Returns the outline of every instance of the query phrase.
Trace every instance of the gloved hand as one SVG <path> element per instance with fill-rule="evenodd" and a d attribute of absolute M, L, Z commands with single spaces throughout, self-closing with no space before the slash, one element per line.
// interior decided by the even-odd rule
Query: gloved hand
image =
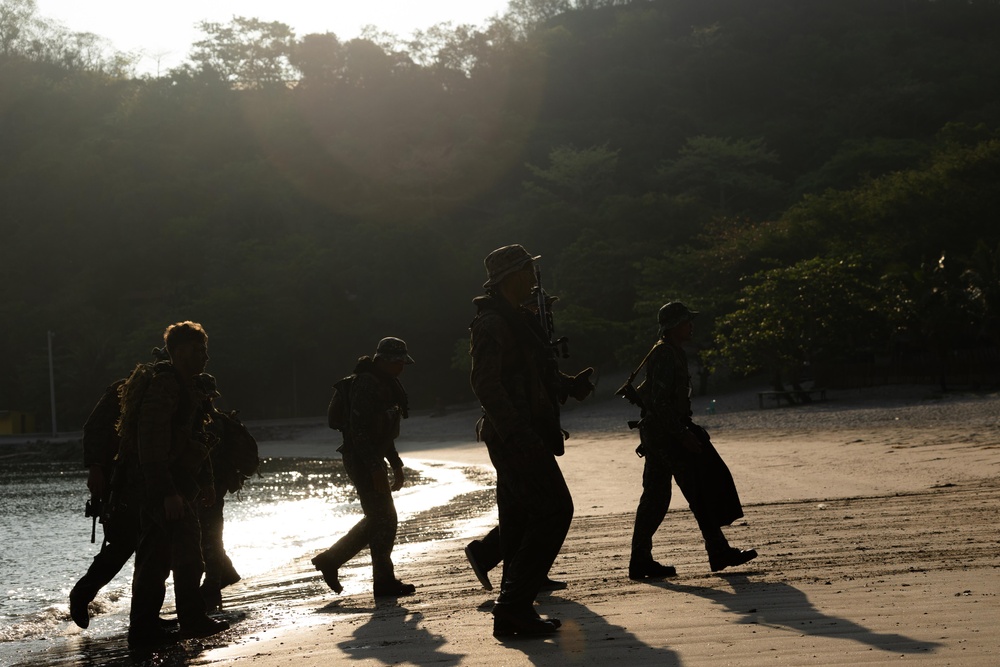
<path fill-rule="evenodd" d="M 405 477 L 402 466 L 396 466 L 392 466 L 393 478 L 393 482 L 391 486 L 391 491 L 397 491 L 401 489 L 405 482 Z"/>
<path fill-rule="evenodd" d="M 595 385 L 589 380 L 594 371 L 593 367 L 588 367 L 573 377 L 570 388 L 570 395 L 577 400 L 581 401 L 588 397 L 594 391 Z"/>

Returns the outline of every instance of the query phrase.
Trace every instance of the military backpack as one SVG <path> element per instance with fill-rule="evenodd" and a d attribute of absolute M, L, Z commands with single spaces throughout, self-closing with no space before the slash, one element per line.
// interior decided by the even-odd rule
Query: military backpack
<path fill-rule="evenodd" d="M 341 379 L 334 384 L 333 389 L 333 395 L 328 410 L 328 424 L 331 429 L 339 430 L 343 432 L 347 427 L 349 422 L 350 408 L 350 392 L 357 374 L 352 374 Z"/>

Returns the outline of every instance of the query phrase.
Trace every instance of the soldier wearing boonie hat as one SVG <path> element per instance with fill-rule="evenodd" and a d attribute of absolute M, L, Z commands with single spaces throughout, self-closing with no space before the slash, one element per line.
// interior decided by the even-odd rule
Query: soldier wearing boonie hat
<path fill-rule="evenodd" d="M 679 301 L 667 303 L 660 308 L 658 312 L 657 318 L 659 326 L 659 334 L 662 338 L 666 332 L 682 323 L 693 320 L 699 313 L 690 309 Z"/>
<path fill-rule="evenodd" d="M 329 548 L 312 558 L 312 563 L 329 587 L 337 593 L 342 592 L 343 587 L 339 580 L 339 568 L 367 546 L 371 553 L 373 592 L 374 598 L 407 596 L 415 593 L 415 586 L 397 579 L 391 556 L 398 525 L 398 519 L 391 492 L 400 490 L 405 482 L 403 464 L 393 442 L 399 434 L 400 420 L 408 416 L 408 398 L 399 377 L 405 366 L 414 363 L 403 340 L 396 337 L 385 337 L 378 342 L 374 356 L 364 356 L 359 359 L 351 376 L 345 380 L 353 379 L 345 389 L 348 399 L 345 409 L 349 414 L 342 428 L 344 444 L 337 450 L 342 453 L 344 467 L 359 496 L 364 516 L 352 529 Z M 393 473 L 391 486 L 388 477 L 389 466 Z"/>
<path fill-rule="evenodd" d="M 374 359 L 376 360 L 383 359 L 388 362 L 397 362 L 401 361 L 407 364 L 412 364 L 414 361 L 407 351 L 406 343 L 401 339 L 394 337 L 387 337 L 378 342 Z"/>
<path fill-rule="evenodd" d="M 741 550 L 729 545 L 722 528 L 743 516 L 742 506 L 730 471 L 713 446 L 707 432 L 691 420 L 691 388 L 687 357 L 682 347 L 692 336 L 691 322 L 698 313 L 679 301 L 671 301 L 658 310 L 659 339 L 639 366 L 645 366 L 645 379 L 634 391 L 643 413 L 639 423 L 641 444 L 636 453 L 645 458 L 641 495 L 635 518 L 628 575 L 631 579 L 650 579 L 676 576 L 675 568 L 655 561 L 652 556 L 652 537 L 665 518 L 671 499 L 671 477 L 675 480 L 687 500 L 700 528 L 712 572 L 743 564 L 757 557 L 755 549 Z"/>
<path fill-rule="evenodd" d="M 488 277 L 483 287 L 488 290 L 500 284 L 504 279 L 540 259 L 540 255 L 531 256 L 524 247 L 518 244 L 512 244 L 494 250 L 485 258 L 484 263 Z"/>
<path fill-rule="evenodd" d="M 594 389 L 589 380 L 592 368 L 571 377 L 559 371 L 547 335 L 536 316 L 522 306 L 536 287 L 534 264 L 541 256 L 530 254 L 522 245 L 514 244 L 495 249 L 483 260 L 487 273 L 486 294 L 473 300 L 478 312 L 470 327 L 472 367 L 470 381 L 485 414 L 477 426 L 477 435 L 485 442 L 497 474 L 497 496 L 504 575 L 500 593 L 493 608 L 495 637 L 552 635 L 560 626 L 559 620 L 539 618 L 533 606 L 538 593 L 548 580 L 548 572 L 560 549 L 573 516 L 573 501 L 555 457 L 564 453 L 564 434 L 559 422 L 559 406 L 569 395 L 581 400 Z M 485 573 L 497 559 L 487 560 L 478 540 L 467 547 L 465 552 L 482 584 L 491 589 Z"/>

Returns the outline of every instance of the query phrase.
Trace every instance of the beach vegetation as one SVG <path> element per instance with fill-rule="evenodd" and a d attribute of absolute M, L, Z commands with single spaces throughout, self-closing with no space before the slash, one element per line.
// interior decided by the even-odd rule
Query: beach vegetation
<path fill-rule="evenodd" d="M 414 406 L 471 401 L 466 368 L 458 359 L 485 275 L 481 259 L 492 249 L 515 241 L 540 255 L 546 290 L 560 297 L 554 308 L 557 332 L 570 338 L 572 361 L 610 371 L 633 366 L 656 337 L 656 309 L 675 298 L 700 311 L 693 348 L 719 371 L 709 382 L 807 360 L 813 365 L 931 358 L 949 361 L 965 351 L 996 350 L 999 340 L 997 253 L 1000 246 L 1000 5 L 991 1 L 697 0 L 524 0 L 480 26 L 439 24 L 405 38 L 373 30 L 351 40 L 330 33 L 298 35 L 285 24 L 248 17 L 201 25 L 203 36 L 182 67 L 137 75 L 137 55 L 120 53 L 96 36 L 72 35 L 40 14 L 33 0 L 0 1 L 0 408 L 49 414 L 47 332 L 52 330 L 55 392 L 61 428 L 79 427 L 105 386 L 145 359 L 168 323 L 191 319 L 204 323 L 213 341 L 211 366 L 224 397 L 248 419 L 322 415 L 333 383 L 386 334 L 405 338 L 418 361 L 408 379 Z M 980 361 L 980 381 L 994 367 Z"/>

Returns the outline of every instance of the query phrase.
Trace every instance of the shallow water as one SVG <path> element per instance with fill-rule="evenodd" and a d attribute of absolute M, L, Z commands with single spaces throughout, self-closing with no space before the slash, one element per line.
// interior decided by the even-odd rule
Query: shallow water
<path fill-rule="evenodd" d="M 96 545 L 90 543 L 91 520 L 83 515 L 87 496 L 84 471 L 74 464 L 24 463 L 0 465 L 0 587 L 0 665 L 144 665 L 128 653 L 124 640 L 130 598 L 131 562 L 99 595 L 91 607 L 91 625 L 85 632 L 77 628 L 68 617 L 68 593 L 100 548 L 101 529 L 98 525 Z M 273 458 L 262 461 L 261 475 L 249 481 L 239 497 L 226 496 L 224 537 L 227 551 L 244 580 L 224 590 L 223 616 L 235 626 L 229 633 L 245 634 L 254 628 L 293 622 L 294 606 L 289 603 L 330 593 L 308 561 L 318 551 L 327 547 L 359 519 L 362 511 L 340 460 Z M 407 462 L 407 485 L 394 495 L 400 522 L 394 559 L 399 562 L 425 550 L 427 542 L 454 536 L 463 520 L 475 520 L 494 508 L 491 476 L 478 468 Z M 342 571 L 342 580 L 348 593 L 370 588 L 369 560 L 365 551 Z M 188 664 L 206 644 L 186 642 L 155 660 L 155 665 Z M 172 615 L 172 593 L 169 589 L 163 615 Z"/>

